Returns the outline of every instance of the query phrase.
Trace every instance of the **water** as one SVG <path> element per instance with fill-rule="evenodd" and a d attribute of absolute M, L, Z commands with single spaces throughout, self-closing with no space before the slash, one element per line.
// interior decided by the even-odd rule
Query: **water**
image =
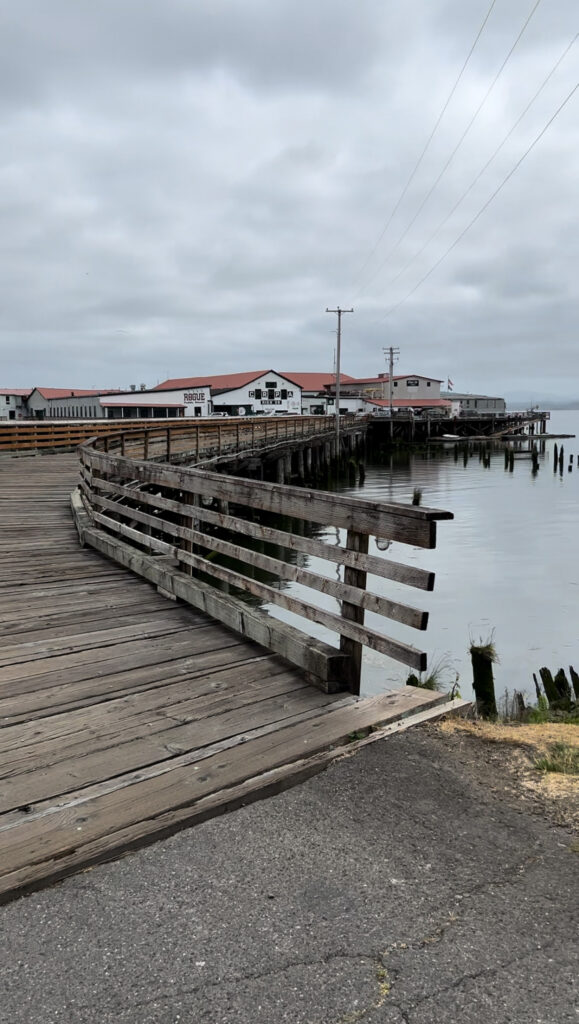
<path fill-rule="evenodd" d="M 530 459 L 515 460 L 514 472 L 505 472 L 503 447 L 492 452 L 490 466 L 485 468 L 476 449 L 464 466 L 461 447 L 456 461 L 454 445 L 403 454 L 382 464 L 367 464 L 364 486 L 335 485 L 339 493 L 385 501 L 410 501 L 414 487 L 423 489 L 422 505 L 452 511 L 455 520 L 438 523 L 437 549 L 429 551 L 393 542 L 386 557 L 436 571 L 435 592 L 428 593 L 369 576 L 368 589 L 430 611 L 428 630 L 423 633 L 367 612 L 366 624 L 428 652 L 430 666 L 443 663 L 442 680 L 448 686 L 458 677 L 461 695 L 472 695 L 469 641 L 487 640 L 493 633 L 500 661 L 495 670 L 497 693 L 517 688 L 534 697 L 532 674 L 545 664 L 553 670 L 573 663 L 579 670 L 579 562 L 576 551 L 579 498 L 579 437 L 556 442 L 565 448 L 564 472 L 553 472 L 553 441 L 547 441 L 538 473 L 533 477 Z M 372 651 L 364 651 L 362 692 L 371 695 L 404 683 L 408 669 Z M 549 431 L 579 435 L 579 411 L 552 413 Z M 322 627 L 312 626 L 311 633 L 333 644 L 337 638 Z M 312 601 L 313 591 L 292 584 L 287 590 Z M 309 559 L 311 569 L 329 574 L 328 563 Z M 316 602 L 334 610 L 337 603 L 317 593 Z M 269 612 L 296 624 L 291 614 L 269 607 Z M 336 543 L 335 531 L 319 534 Z M 571 452 L 575 457 L 572 473 L 567 469 Z M 373 539 L 369 551 L 377 551 Z"/>

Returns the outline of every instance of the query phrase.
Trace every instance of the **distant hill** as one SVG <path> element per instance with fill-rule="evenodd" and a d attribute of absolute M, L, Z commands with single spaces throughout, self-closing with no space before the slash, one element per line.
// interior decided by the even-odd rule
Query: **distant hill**
<path fill-rule="evenodd" d="M 518 394 L 504 395 L 509 409 L 525 409 L 538 406 L 540 409 L 551 410 L 574 410 L 579 409 L 579 398 L 546 396 L 540 397 L 533 396 L 531 397 Z"/>

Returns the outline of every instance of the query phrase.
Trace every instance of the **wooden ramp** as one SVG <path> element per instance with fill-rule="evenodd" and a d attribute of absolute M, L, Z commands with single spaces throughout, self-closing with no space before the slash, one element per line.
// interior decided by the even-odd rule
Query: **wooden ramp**
<path fill-rule="evenodd" d="M 312 773 L 347 744 L 379 725 L 439 706 L 446 696 L 409 688 L 368 700 L 317 691 L 283 660 L 197 612 L 160 596 L 154 587 L 90 549 L 80 549 L 70 513 L 69 496 L 77 477 L 77 459 L 72 455 L 0 459 L 0 901 L 16 895 L 278 789 Z"/>

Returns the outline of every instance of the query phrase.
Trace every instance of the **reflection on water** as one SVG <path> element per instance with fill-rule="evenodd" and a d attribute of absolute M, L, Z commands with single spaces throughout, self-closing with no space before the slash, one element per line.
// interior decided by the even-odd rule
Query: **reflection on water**
<path fill-rule="evenodd" d="M 363 487 L 339 483 L 333 488 L 339 492 L 382 501 L 411 501 L 414 488 L 422 488 L 422 505 L 453 511 L 454 521 L 439 523 L 437 549 L 429 551 L 392 542 L 386 557 L 436 571 L 435 592 L 428 593 L 369 576 L 368 589 L 431 611 L 426 634 L 366 612 L 366 624 L 428 651 L 430 664 L 444 658 L 449 684 L 458 672 L 463 696 L 471 695 L 471 673 L 467 649 L 471 638 L 487 637 L 493 629 L 500 662 L 495 671 L 497 690 L 519 688 L 533 694 L 532 674 L 545 664 L 553 669 L 575 663 L 579 668 L 579 575 L 576 543 L 579 512 L 579 438 L 562 441 L 565 450 L 563 467 L 553 468 L 553 441 L 547 442 L 535 473 L 530 458 L 516 455 L 512 469 L 506 464 L 503 446 L 492 449 L 450 445 L 400 452 L 381 463 L 368 463 Z M 365 694 L 402 684 L 408 674 L 404 667 L 372 651 L 365 651 L 362 682 Z M 579 412 L 552 412 L 551 432 L 579 434 Z M 336 600 L 291 583 L 286 591 L 337 611 Z M 306 557 L 305 561 L 315 572 L 334 573 L 328 563 Z M 315 532 L 329 543 L 344 542 L 337 530 Z M 314 635 L 334 643 L 336 638 L 324 628 L 309 624 Z M 269 606 L 270 613 L 302 626 L 291 614 Z M 572 473 L 568 471 L 569 454 L 575 455 Z M 378 553 L 374 540 L 369 551 Z"/>

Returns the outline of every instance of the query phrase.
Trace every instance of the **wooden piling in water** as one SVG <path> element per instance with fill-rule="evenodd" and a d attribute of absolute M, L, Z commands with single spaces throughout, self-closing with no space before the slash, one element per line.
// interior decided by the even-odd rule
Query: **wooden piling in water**
<path fill-rule="evenodd" d="M 477 708 L 480 715 L 485 718 L 497 718 L 497 711 L 493 671 L 493 664 L 496 659 L 496 655 L 493 644 L 490 642 L 484 645 L 478 645 L 471 644 L 470 650 L 473 673 L 473 688 L 475 693 Z"/>
<path fill-rule="evenodd" d="M 533 446 L 531 454 L 532 462 L 532 471 L 533 475 L 537 475 L 539 468 L 539 455 L 535 444 Z"/>

